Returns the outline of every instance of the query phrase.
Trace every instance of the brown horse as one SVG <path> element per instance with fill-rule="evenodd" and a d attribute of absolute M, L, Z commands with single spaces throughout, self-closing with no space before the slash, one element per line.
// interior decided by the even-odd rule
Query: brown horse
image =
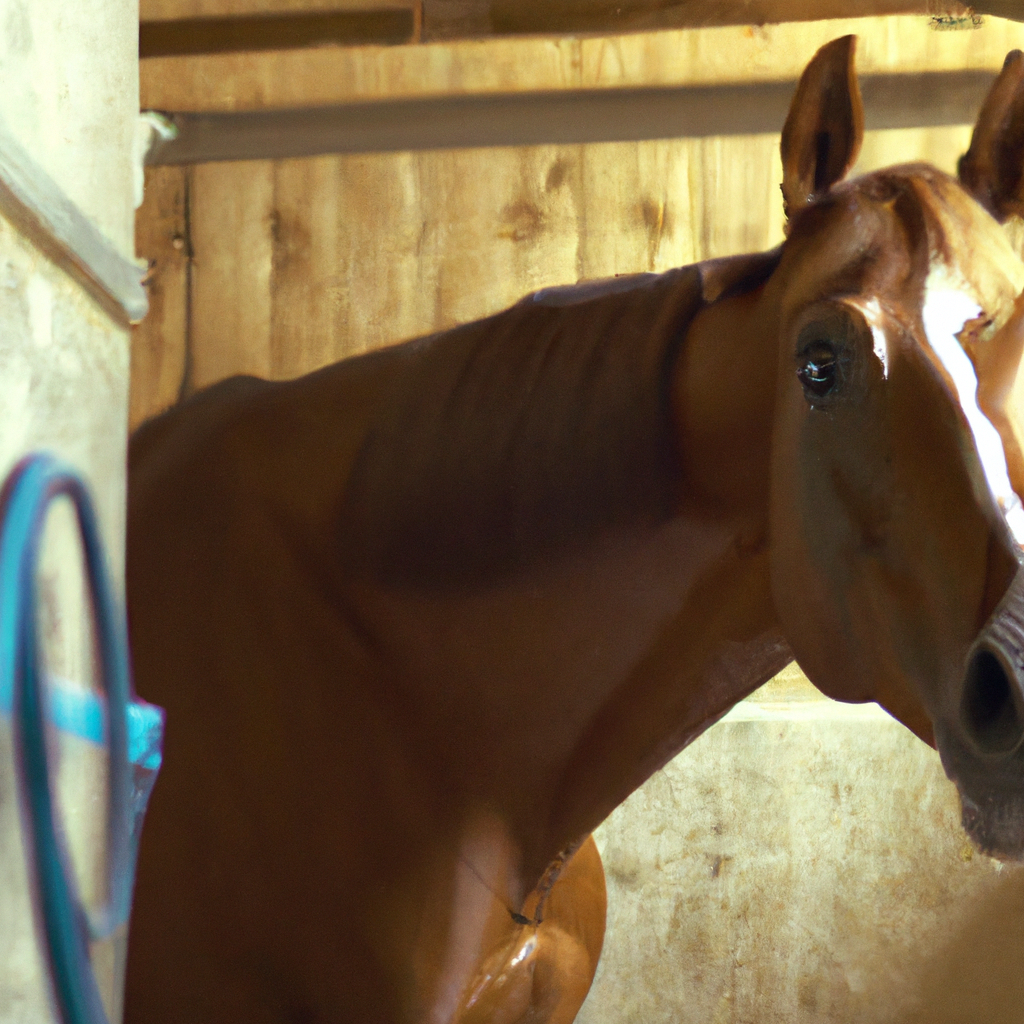
<path fill-rule="evenodd" d="M 877 701 L 938 750 L 962 794 L 966 828 L 982 848 L 1007 858 L 1024 855 L 1024 575 L 1018 572 L 1024 464 L 1012 397 L 1024 335 L 1024 269 L 996 223 L 1024 207 L 1024 57 L 1012 54 L 984 106 L 958 182 L 925 165 L 898 166 L 842 184 L 861 142 L 862 119 L 849 36 L 823 48 L 803 74 L 781 139 L 789 236 L 779 250 L 607 283 L 541 292 L 490 319 L 347 361 L 291 383 L 228 380 L 141 428 L 130 446 L 128 597 L 139 692 L 168 709 L 166 761 L 142 842 L 127 991 L 129 1024 L 233 1022 L 570 1022 L 588 991 L 603 939 L 605 899 L 601 865 L 589 833 L 637 786 L 794 656 L 819 689 L 842 701 Z"/>

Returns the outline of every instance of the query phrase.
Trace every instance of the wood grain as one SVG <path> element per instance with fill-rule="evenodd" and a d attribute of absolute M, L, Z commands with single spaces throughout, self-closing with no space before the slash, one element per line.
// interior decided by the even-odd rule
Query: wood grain
<path fill-rule="evenodd" d="M 1024 24 L 988 17 L 978 29 L 935 31 L 925 17 L 911 16 L 873 19 L 852 18 L 792 24 L 676 30 L 609 37 L 493 39 L 445 44 L 340 48 L 146 59 L 140 63 L 141 108 L 174 111 L 241 111 L 324 106 L 362 100 L 611 87 L 688 86 L 795 81 L 814 50 L 830 40 L 853 31 L 859 36 L 857 64 L 860 75 L 979 70 L 997 72 L 1008 50 L 1024 46 Z"/>
<path fill-rule="evenodd" d="M 777 134 L 598 145 L 326 157 L 311 160 L 207 165 L 192 171 L 192 265 L 191 364 L 186 391 L 240 371 L 275 378 L 293 377 L 344 357 L 493 313 L 539 287 L 644 270 L 658 271 L 706 258 L 772 247 L 783 238 Z M 150 332 L 168 351 L 135 357 L 133 420 L 168 401 L 185 345 L 174 336 L 167 295 L 181 293 L 180 269 L 157 261 L 154 273 L 154 314 L 164 325 Z M 950 171 L 969 140 L 968 126 L 867 133 L 857 171 L 908 159 L 927 159 Z M 166 384 L 147 380 L 163 371 Z"/>
<path fill-rule="evenodd" d="M 781 238 L 781 213 L 775 209 L 773 137 L 567 147 L 539 147 L 331 157 L 310 160 L 207 165 L 193 169 L 193 243 L 190 389 L 241 371 L 274 378 L 293 377 L 346 356 L 492 314 L 539 287 L 636 270 L 659 270 L 740 249 L 763 248 Z M 750 201 L 717 218 L 711 212 L 737 191 L 751 195 Z"/>
<path fill-rule="evenodd" d="M 366 11 L 307 12 L 225 17 L 205 17 L 141 22 L 139 28 L 139 55 L 141 59 L 201 54 L 297 49 L 314 47 L 367 44 L 393 44 L 414 40 L 416 18 L 413 10 L 407 7 L 394 6 Z"/>
<path fill-rule="evenodd" d="M 746 0 L 742 3 L 735 0 L 626 0 L 559 0 L 478 0 L 479 6 L 486 10 L 489 27 L 493 34 L 608 32 L 648 31 L 669 28 L 810 21 L 824 18 L 880 16 L 903 14 L 964 14 L 967 6 L 954 0 Z M 452 27 L 442 14 L 433 8 L 432 0 L 425 0 L 425 28 L 428 38 L 443 38 L 451 35 Z"/>
<path fill-rule="evenodd" d="M 425 37 L 436 41 L 526 33 L 617 33 L 671 28 L 766 24 L 901 14 L 962 15 L 968 6 L 958 0 L 675 0 L 671 3 L 664 0 L 421 0 Z M 366 11 L 397 5 L 393 0 L 140 0 L 140 19 L 144 21 L 304 12 Z M 972 6 L 983 13 L 1008 17 L 1016 16 L 1015 0 L 980 0 Z"/>
<path fill-rule="evenodd" d="M 266 377 L 271 376 L 272 274 L 275 222 L 273 165 L 261 161 L 234 165 L 214 164 L 193 168 L 190 193 L 190 219 L 193 259 L 190 298 L 190 367 L 184 390 L 188 393 L 232 374 L 243 373 Z"/>
<path fill-rule="evenodd" d="M 416 6 L 417 0 L 139 0 L 139 17 L 141 22 L 164 20 L 182 20 L 198 18 L 244 17 L 248 16 L 305 13 L 330 13 L 342 11 L 367 11 L 384 8 Z"/>
<path fill-rule="evenodd" d="M 768 248 L 782 240 L 778 133 L 652 141 L 326 156 L 311 159 L 211 164 L 195 168 L 191 178 L 191 358 L 184 393 L 238 371 L 286 379 L 350 355 L 490 314 L 543 286 L 642 270 L 661 270 L 720 255 Z M 457 93 L 511 88 L 521 67 L 523 88 L 585 82 L 616 87 L 648 81 L 722 80 L 729 63 L 710 41 L 744 42 L 753 64 L 743 74 L 766 76 L 803 62 L 810 47 L 784 54 L 785 32 L 718 29 L 593 40 L 534 40 L 377 50 L 381 63 L 352 58 L 343 90 L 384 95 L 443 86 Z M 920 18 L 862 22 L 862 60 L 874 71 L 900 66 L 927 71 L 956 65 L 997 66 L 1008 48 L 1024 43 L 1023 27 L 993 20 L 975 32 L 934 32 Z M 969 140 L 969 126 L 868 131 L 856 172 L 905 160 L 926 159 L 951 172 Z M 168 400 L 170 386 L 150 384 L 138 358 L 133 412 Z M 153 365 L 180 366 L 184 345 L 167 326 L 159 336 L 170 352 L 149 355 Z M 246 103 L 273 94 L 279 68 L 270 77 L 248 79 Z M 829 37 L 849 23 L 832 24 L 797 27 Z M 158 259 L 154 280 L 177 272 Z M 154 216 L 148 200 L 139 221 Z M 182 294 L 177 280 L 164 293 Z"/>
<path fill-rule="evenodd" d="M 181 396 L 187 371 L 188 331 L 188 290 L 190 247 L 188 232 L 188 200 L 191 171 L 186 168 L 150 168 L 146 170 L 144 202 L 136 216 L 136 252 L 150 263 L 146 284 L 150 310 L 145 319 L 131 330 L 130 429 L 174 404 Z"/>

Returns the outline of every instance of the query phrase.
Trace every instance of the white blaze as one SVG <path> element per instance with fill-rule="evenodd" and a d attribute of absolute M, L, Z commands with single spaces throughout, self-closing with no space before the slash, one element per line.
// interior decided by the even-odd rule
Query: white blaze
<path fill-rule="evenodd" d="M 889 375 L 889 353 L 887 336 L 883 326 L 884 318 L 882 308 L 878 298 L 872 297 L 866 300 L 855 302 L 856 307 L 860 310 L 872 333 L 873 349 L 882 366 L 883 379 L 887 379 Z"/>
<path fill-rule="evenodd" d="M 967 322 L 981 314 L 981 308 L 971 296 L 944 283 L 935 282 L 934 278 L 945 274 L 932 272 L 926 286 L 922 318 L 928 342 L 953 382 L 963 411 L 973 435 L 975 445 L 990 492 L 1000 508 L 1018 545 L 1024 545 L 1024 509 L 1010 482 L 1005 454 L 1001 438 L 995 427 L 979 408 L 977 400 L 978 381 L 972 362 L 956 337 Z"/>

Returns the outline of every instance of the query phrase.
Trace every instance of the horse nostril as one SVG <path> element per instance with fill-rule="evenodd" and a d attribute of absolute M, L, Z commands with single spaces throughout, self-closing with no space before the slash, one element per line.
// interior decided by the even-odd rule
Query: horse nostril
<path fill-rule="evenodd" d="M 1008 672 L 999 656 L 990 649 L 980 645 L 972 654 L 968 664 L 961 707 L 964 724 L 979 749 L 985 753 L 1006 753 L 1015 749 L 1024 737 L 1024 724 L 1018 702 L 1014 695 L 1015 681 Z"/>

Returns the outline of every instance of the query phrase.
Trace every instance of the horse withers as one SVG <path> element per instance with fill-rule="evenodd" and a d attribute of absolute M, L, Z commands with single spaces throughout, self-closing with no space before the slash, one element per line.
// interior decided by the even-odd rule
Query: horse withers
<path fill-rule="evenodd" d="M 277 384 L 237 377 L 207 390 L 139 429 L 130 445 L 128 599 L 138 690 L 168 710 L 166 761 L 142 843 L 127 985 L 128 1022 L 569 1023 L 588 992 L 603 941 L 605 898 L 602 869 L 590 832 L 643 781 L 794 656 L 818 688 L 840 701 L 877 701 L 938 751 L 962 795 L 965 825 L 980 848 L 1007 859 L 1024 857 L 1024 580 L 1019 569 L 1024 477 L 1017 372 L 1024 336 L 1024 268 L 997 225 L 1024 204 L 1024 56 L 1012 53 L 985 103 L 957 181 L 926 165 L 896 166 L 844 183 L 862 140 L 862 117 L 850 36 L 822 48 L 802 76 L 781 138 L 788 234 L 780 249 L 650 275 L 536 293 L 500 315 Z"/>

